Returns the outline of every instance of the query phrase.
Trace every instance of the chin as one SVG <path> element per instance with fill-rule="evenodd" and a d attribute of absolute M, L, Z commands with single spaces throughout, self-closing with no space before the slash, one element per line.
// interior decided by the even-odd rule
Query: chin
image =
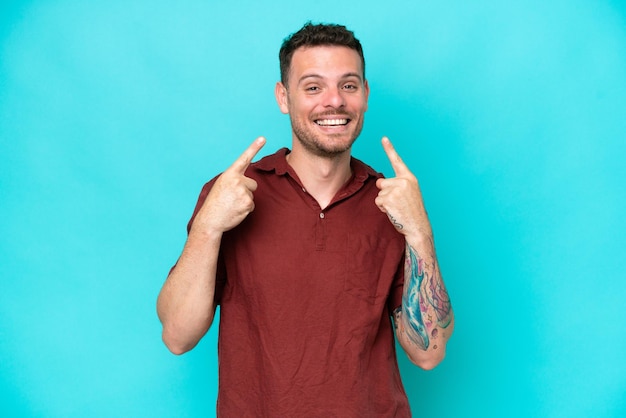
<path fill-rule="evenodd" d="M 312 155 L 328 158 L 334 158 L 351 151 L 351 148 L 360 133 L 360 129 L 351 129 L 346 132 L 337 133 L 335 134 L 317 131 L 316 126 L 308 127 L 297 120 L 292 120 L 292 130 L 294 137 L 303 148 Z M 361 124 L 355 127 L 360 128 Z"/>
<path fill-rule="evenodd" d="M 352 140 L 340 143 L 321 143 L 321 141 L 316 141 L 313 143 L 305 141 L 300 140 L 300 142 L 307 150 L 315 155 L 322 157 L 326 157 L 331 158 L 339 156 L 351 151 L 351 148 L 355 140 Z"/>

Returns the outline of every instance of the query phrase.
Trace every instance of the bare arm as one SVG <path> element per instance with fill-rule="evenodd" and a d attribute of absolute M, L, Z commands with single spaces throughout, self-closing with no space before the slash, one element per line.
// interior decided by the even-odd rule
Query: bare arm
<path fill-rule="evenodd" d="M 444 357 L 446 344 L 454 328 L 454 319 L 449 297 L 441 276 L 436 255 L 432 230 L 426 212 L 417 180 L 402 161 L 387 138 L 383 138 L 383 145 L 396 174 L 395 178 L 378 180 L 377 185 L 380 190 L 376 203 L 382 211 L 386 213 L 397 230 L 404 235 L 406 240 L 404 283 L 402 306 L 393 313 L 398 341 L 413 363 L 425 369 L 431 369 L 438 365 Z"/>
<path fill-rule="evenodd" d="M 425 369 L 432 369 L 443 360 L 447 341 L 451 335 L 454 325 L 454 319 L 448 294 L 440 274 L 432 240 L 427 240 L 420 245 L 422 253 L 407 242 L 405 260 L 405 282 L 403 291 L 402 306 L 394 312 L 394 321 L 397 336 L 401 345 L 414 363 Z"/>
<path fill-rule="evenodd" d="M 175 268 L 171 271 L 157 299 L 157 312 L 163 327 L 162 338 L 169 350 L 176 354 L 182 354 L 192 349 L 210 328 L 216 308 L 214 300 L 217 263 L 221 240 L 223 233 L 239 225 L 254 208 L 253 194 L 257 186 L 255 180 L 245 177 L 244 172 L 256 154 L 265 143 L 265 138 L 257 138 L 250 146 L 216 181 L 193 221 L 185 246 Z"/>

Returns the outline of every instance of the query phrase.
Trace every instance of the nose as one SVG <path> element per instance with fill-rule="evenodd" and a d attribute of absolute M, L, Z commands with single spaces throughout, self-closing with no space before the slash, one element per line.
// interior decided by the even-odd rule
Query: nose
<path fill-rule="evenodd" d="M 326 107 L 331 107 L 337 109 L 341 108 L 345 106 L 345 100 L 342 93 L 343 93 L 339 88 L 335 87 L 330 87 L 332 88 L 327 89 L 324 96 L 324 101 L 323 105 Z"/>

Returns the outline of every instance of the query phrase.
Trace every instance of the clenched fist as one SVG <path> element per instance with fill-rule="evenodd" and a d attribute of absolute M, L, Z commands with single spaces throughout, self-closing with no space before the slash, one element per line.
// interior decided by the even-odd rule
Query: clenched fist
<path fill-rule="evenodd" d="M 376 204 L 382 212 L 387 214 L 390 220 L 399 232 L 407 236 L 432 236 L 430 223 L 427 216 L 417 178 L 412 173 L 397 153 L 388 138 L 382 138 L 382 144 L 394 171 L 396 177 L 377 180 L 376 184 L 379 189 L 379 193 L 375 200 Z"/>
<path fill-rule="evenodd" d="M 253 192 L 258 188 L 256 181 L 243 175 L 259 150 L 265 145 L 266 141 L 264 137 L 259 137 L 248 147 L 234 163 L 219 176 L 198 213 L 192 225 L 192 231 L 202 231 L 208 233 L 223 233 L 239 225 L 255 208 Z"/>

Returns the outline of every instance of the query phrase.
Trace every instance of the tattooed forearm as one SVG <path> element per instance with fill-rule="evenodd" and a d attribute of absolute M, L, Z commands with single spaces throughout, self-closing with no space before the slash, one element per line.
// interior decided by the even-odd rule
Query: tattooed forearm
<path fill-rule="evenodd" d="M 410 277 L 405 274 L 405 278 L 409 277 L 408 287 L 405 283 L 404 289 L 402 306 L 403 314 L 401 319 L 403 319 L 405 331 L 412 341 L 421 348 L 425 350 L 429 345 L 429 339 L 422 315 L 423 303 L 420 292 L 424 278 L 423 261 L 417 259 L 415 252 L 407 245 L 407 264 L 405 267 L 405 273 L 410 272 Z"/>
<path fill-rule="evenodd" d="M 434 247 L 431 240 L 430 251 L 424 251 L 424 258 L 419 254 L 407 243 L 406 247 L 405 268 L 405 282 L 402 301 L 402 307 L 394 312 L 395 321 L 411 342 L 421 349 L 426 351 L 430 347 L 437 349 L 436 341 L 441 330 L 445 329 L 450 324 L 452 316 L 450 300 L 439 273 L 438 266 L 434 252 Z"/>

